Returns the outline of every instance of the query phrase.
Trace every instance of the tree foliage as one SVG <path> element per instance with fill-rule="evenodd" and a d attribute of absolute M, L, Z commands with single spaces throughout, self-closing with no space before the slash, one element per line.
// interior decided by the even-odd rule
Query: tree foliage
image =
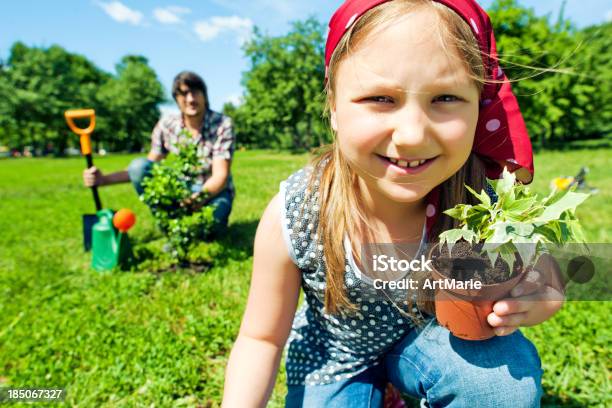
<path fill-rule="evenodd" d="M 163 89 L 155 73 L 143 56 L 126 56 L 117 64 L 115 73 L 104 72 L 82 56 L 70 53 L 56 45 L 46 48 L 29 47 L 16 41 L 5 64 L 0 60 L 0 144 L 20 149 L 28 145 L 39 151 L 52 146 L 56 152 L 62 152 L 66 146 L 79 144 L 64 123 L 63 112 L 69 108 L 91 107 L 98 113 L 94 143 L 110 150 L 141 150 L 149 139 L 151 130 L 159 116 L 158 104 L 164 101 Z M 563 8 L 556 17 L 537 15 L 514 0 L 495 0 L 489 11 L 495 29 L 501 65 L 511 80 L 534 144 L 543 147 L 576 139 L 609 137 L 612 131 L 612 57 L 608 43 L 612 33 L 612 21 L 580 30 L 563 17 Z M 244 52 L 250 66 L 241 79 L 244 89 L 243 102 L 237 105 L 226 103 L 223 111 L 233 119 L 238 142 L 242 146 L 269 148 L 309 149 L 329 142 L 331 135 L 324 117 L 324 26 L 314 18 L 294 23 L 287 35 L 271 36 L 256 29 L 251 40 L 244 45 Z"/>
<path fill-rule="evenodd" d="M 511 80 L 534 144 L 543 147 L 575 139 L 598 138 L 610 135 L 612 119 L 611 89 L 612 61 L 609 45 L 612 29 L 611 22 L 579 30 L 563 17 L 563 8 L 553 23 L 550 16 L 536 16 L 532 9 L 524 8 L 515 0 L 496 0 L 489 11 L 494 27 L 501 64 Z M 270 37 L 258 31 L 245 48 L 245 55 L 250 61 L 250 69 L 243 74 L 244 102 L 238 106 L 226 104 L 224 112 L 233 117 L 239 144 L 257 147 L 311 148 L 328 141 L 330 134 L 323 118 L 324 38 L 321 24 L 311 18 L 303 22 L 296 22 L 288 34 L 278 37 Z"/>
<path fill-rule="evenodd" d="M 63 115 L 65 110 L 79 108 L 94 108 L 97 112 L 97 124 L 93 142 L 117 150 L 140 150 L 146 134 L 149 134 L 159 115 L 157 105 L 164 100 L 163 89 L 156 76 L 145 58 L 136 56 L 125 56 L 117 66 L 117 74 L 113 75 L 101 70 L 83 56 L 70 53 L 56 45 L 47 48 L 29 47 L 19 41 L 12 46 L 7 63 L 0 68 L 0 143 L 19 149 L 28 146 L 40 151 L 51 149 L 61 154 L 67 146 L 78 146 L 78 140 L 67 128 Z"/>
<path fill-rule="evenodd" d="M 610 92 L 611 55 L 605 40 L 606 33 L 610 36 L 612 24 L 607 23 L 580 31 L 563 17 L 563 7 L 554 25 L 547 17 L 537 17 L 532 10 L 520 7 L 516 0 L 497 0 L 489 11 L 496 35 L 500 61 L 508 77 L 514 81 L 513 85 L 530 134 L 535 144 L 542 148 L 551 142 L 557 144 L 568 140 L 603 136 L 610 133 Z"/>
<path fill-rule="evenodd" d="M 243 75 L 243 85 L 245 90 L 244 103 L 237 107 L 227 103 L 224 112 L 233 117 L 240 144 L 261 147 L 303 149 L 318 145 L 329 140 L 322 116 L 324 100 L 322 92 L 322 86 L 324 78 L 324 38 L 322 25 L 312 17 L 302 22 L 294 23 L 291 31 L 286 35 L 278 37 L 269 36 L 256 29 L 252 40 L 245 45 L 244 50 L 252 68 Z"/>

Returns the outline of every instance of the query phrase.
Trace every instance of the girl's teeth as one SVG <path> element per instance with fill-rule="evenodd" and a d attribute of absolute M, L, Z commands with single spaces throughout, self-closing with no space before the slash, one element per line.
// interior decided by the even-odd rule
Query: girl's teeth
<path fill-rule="evenodd" d="M 394 164 L 401 167 L 408 167 L 413 168 L 423 164 L 427 161 L 427 159 L 419 160 L 412 161 L 410 162 L 389 157 L 388 160 Z"/>

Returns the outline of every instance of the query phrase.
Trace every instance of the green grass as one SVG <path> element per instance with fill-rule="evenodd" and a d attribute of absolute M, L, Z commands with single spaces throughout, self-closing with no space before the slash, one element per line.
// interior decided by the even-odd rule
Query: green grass
<path fill-rule="evenodd" d="M 61 387 L 67 389 L 66 406 L 217 406 L 221 399 L 225 364 L 240 323 L 250 279 L 252 240 L 258 220 L 266 204 L 278 189 L 278 183 L 306 162 L 307 156 L 259 151 L 237 152 L 233 170 L 238 193 L 230 223 L 230 232 L 225 241 L 228 248 L 207 273 L 184 270 L 159 274 L 115 272 L 101 274 L 88 269 L 89 255 L 81 250 L 81 214 L 93 211 L 91 193 L 82 187 L 80 177 L 84 162 L 82 158 L 1 160 L 0 168 L 0 384 L 16 387 Z M 524 331 L 539 347 L 545 370 L 546 403 L 569 406 L 605 406 L 611 404 L 609 378 L 610 304 L 602 302 L 570 302 L 548 323 Z M 591 242 L 611 242 L 612 192 L 609 159 L 612 149 L 543 153 L 537 157 L 535 189 L 545 194 L 551 178 L 558 175 L 574 175 L 582 164 L 590 166 L 589 182 L 601 190 L 579 210 Z M 136 197 L 129 184 L 100 189 L 104 207 L 116 208 L 127 207 L 137 212 L 138 222 L 131 236 L 137 242 L 146 241 L 157 234 L 148 210 Z M 134 156 L 96 157 L 96 164 L 106 171 L 123 170 Z M 282 406 L 285 369 L 281 369 L 271 406 Z"/>

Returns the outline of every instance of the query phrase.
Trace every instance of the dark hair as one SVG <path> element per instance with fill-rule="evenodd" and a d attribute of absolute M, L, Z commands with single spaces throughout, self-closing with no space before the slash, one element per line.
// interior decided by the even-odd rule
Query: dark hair
<path fill-rule="evenodd" d="M 202 92 L 204 96 L 205 102 L 205 107 L 207 111 L 209 108 L 209 101 L 207 93 L 207 88 L 205 83 L 203 79 L 197 74 L 193 72 L 189 71 L 183 71 L 176 75 L 173 81 L 172 90 L 172 95 L 175 101 L 180 91 L 180 86 L 185 85 L 191 90 L 198 90 Z"/>

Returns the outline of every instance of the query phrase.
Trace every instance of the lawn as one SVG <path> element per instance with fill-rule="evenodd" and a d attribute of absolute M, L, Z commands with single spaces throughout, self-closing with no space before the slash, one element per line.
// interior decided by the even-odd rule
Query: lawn
<path fill-rule="evenodd" d="M 0 385 L 18 388 L 57 387 L 66 389 L 66 406 L 218 406 L 221 398 L 225 364 L 240 323 L 250 279 L 252 240 L 258 220 L 267 202 L 278 189 L 278 183 L 307 161 L 307 156 L 263 151 L 237 152 L 233 168 L 237 197 L 231 219 L 226 251 L 206 273 L 183 270 L 158 274 L 121 272 L 97 273 L 88 268 L 89 256 L 81 248 L 81 214 L 93 211 L 91 192 L 81 186 L 80 176 L 84 163 L 83 158 L 0 160 Z M 549 322 L 524 331 L 540 350 L 544 368 L 545 404 L 567 406 L 610 406 L 610 302 L 568 302 L 562 311 Z M 536 190 L 545 194 L 552 176 L 575 174 L 582 164 L 592 168 L 587 180 L 601 191 L 578 210 L 591 242 L 612 242 L 612 194 L 611 149 L 543 153 L 536 157 Z M 147 241 L 157 234 L 148 210 L 137 198 L 128 184 L 101 189 L 103 206 L 117 209 L 128 206 L 139 216 L 131 237 L 137 242 Z M 96 164 L 106 171 L 123 170 L 134 156 L 118 155 L 96 158 Z M 281 369 L 271 406 L 281 406 L 284 392 L 284 370 Z"/>

